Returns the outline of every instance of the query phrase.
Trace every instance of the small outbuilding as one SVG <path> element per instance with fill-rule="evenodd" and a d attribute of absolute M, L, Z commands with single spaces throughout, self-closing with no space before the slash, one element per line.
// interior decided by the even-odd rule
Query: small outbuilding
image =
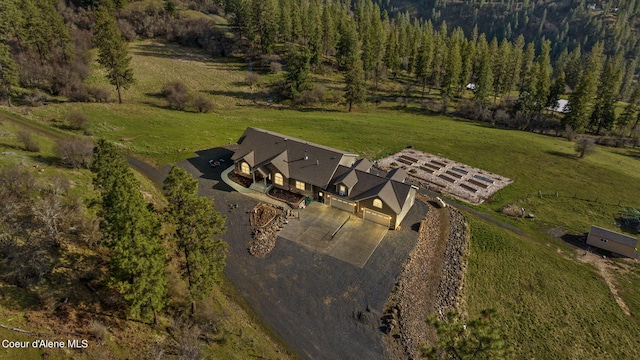
<path fill-rule="evenodd" d="M 614 253 L 633 258 L 637 258 L 638 254 L 636 249 L 638 240 L 634 237 L 596 226 L 592 226 L 587 238 L 587 244 L 598 248 L 610 251 Z"/>

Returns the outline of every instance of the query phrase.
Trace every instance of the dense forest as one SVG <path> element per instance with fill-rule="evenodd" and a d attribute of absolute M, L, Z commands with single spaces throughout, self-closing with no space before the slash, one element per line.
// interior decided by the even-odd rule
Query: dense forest
<path fill-rule="evenodd" d="M 523 35 L 526 41 L 532 41 L 540 45 L 544 38 L 552 41 L 552 58 L 556 59 L 564 50 L 570 51 L 578 46 L 589 49 L 598 41 L 605 41 L 605 53 L 610 55 L 622 51 L 629 57 L 637 57 L 639 49 L 638 37 L 640 8 L 640 2 L 636 0 L 604 1 L 589 0 L 585 1 L 484 1 L 458 1 L 442 0 L 434 1 L 400 0 L 379 2 L 380 6 L 391 14 L 407 11 L 421 18 L 431 20 L 435 25 L 445 21 L 451 26 L 456 27 L 460 26 L 468 35 L 476 25 L 479 32 L 486 34 L 488 38 L 515 40 L 519 35 Z"/>
<path fill-rule="evenodd" d="M 283 98 L 313 100 L 314 85 L 309 74 L 339 71 L 343 76 L 345 101 L 350 112 L 353 105 L 365 101 L 380 102 L 379 83 L 390 81 L 405 85 L 404 102 L 416 97 L 411 88 L 419 89 L 419 97 L 434 94 L 439 97 L 437 111 L 454 111 L 461 115 L 521 129 L 543 131 L 552 128 L 556 131 L 606 133 L 637 138 L 640 94 L 636 79 L 639 43 L 635 26 L 638 2 L 621 3 L 616 7 L 577 3 L 469 3 L 435 2 L 428 17 L 412 17 L 407 10 L 389 12 L 370 0 L 346 1 L 321 0 L 133 1 L 100 1 L 10 0 L 1 5 L 0 72 L 4 99 L 19 98 L 26 104 L 38 103 L 42 97 L 39 91 L 64 96 L 73 101 L 109 101 L 108 89 L 88 88 L 83 83 L 89 72 L 88 49 L 94 46 L 99 50 L 98 62 L 107 70 L 110 83 L 121 93 L 135 78 L 128 64 L 125 40 L 162 37 L 184 45 L 201 47 L 218 56 L 242 56 L 252 59 L 285 59 L 287 73 L 278 85 Z M 184 16 L 183 8 L 228 18 L 230 25 L 221 26 L 210 17 Z M 562 96 L 570 99 L 560 122 L 549 110 Z M 461 16 L 450 22 L 436 9 L 455 8 Z M 493 8 L 515 9 L 497 17 L 481 21 Z M 566 14 L 566 28 L 554 29 L 558 14 Z M 617 101 L 628 102 L 616 113 Z M 464 21 L 470 13 L 474 21 Z M 590 18 L 586 28 L 580 24 Z M 393 10 L 391 2 L 383 7 Z M 558 7 L 545 15 L 552 6 Z M 465 6 L 481 11 L 470 11 Z"/>

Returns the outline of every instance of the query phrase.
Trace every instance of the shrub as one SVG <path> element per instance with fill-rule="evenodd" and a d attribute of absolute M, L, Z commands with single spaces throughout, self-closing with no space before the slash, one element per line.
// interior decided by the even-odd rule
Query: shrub
<path fill-rule="evenodd" d="M 259 82 L 260 81 L 260 77 L 257 73 L 253 72 L 251 72 L 247 74 L 245 78 L 245 83 L 253 90 Z"/>
<path fill-rule="evenodd" d="M 312 89 L 308 90 L 304 90 L 301 94 L 294 98 L 294 103 L 300 105 L 313 105 L 322 103 L 324 99 L 324 95 L 325 89 L 323 86 L 317 86 Z"/>
<path fill-rule="evenodd" d="M 41 90 L 36 89 L 30 94 L 25 94 L 23 97 L 23 101 L 27 106 L 36 107 L 43 105 L 43 104 L 47 99 L 45 94 L 40 91 Z"/>
<path fill-rule="evenodd" d="M 595 142 L 593 138 L 587 137 L 581 137 L 577 139 L 576 144 L 575 150 L 579 155 L 580 159 L 587 155 L 589 155 L 595 152 Z"/>
<path fill-rule="evenodd" d="M 184 110 L 188 103 L 189 98 L 188 89 L 186 85 L 182 81 L 175 80 L 165 84 L 161 92 L 162 96 L 168 101 L 169 108 L 179 110 Z"/>
<path fill-rule="evenodd" d="M 92 159 L 94 144 L 89 140 L 73 138 L 61 140 L 55 144 L 53 150 L 54 154 L 60 158 L 62 164 L 74 168 L 89 168 Z"/>
<path fill-rule="evenodd" d="M 31 152 L 38 152 L 41 150 L 40 146 L 37 142 L 32 136 L 31 132 L 29 130 L 25 129 L 20 129 L 17 133 L 16 135 L 18 139 L 23 145 L 25 150 Z"/>
<path fill-rule="evenodd" d="M 67 118 L 69 122 L 69 127 L 75 130 L 86 130 L 88 126 L 88 120 L 87 116 L 83 113 L 76 111 L 74 111 L 67 116 Z"/>
<path fill-rule="evenodd" d="M 112 101 L 112 97 L 111 92 L 109 88 L 103 87 L 91 87 L 87 89 L 89 93 L 93 98 L 96 102 L 104 102 L 102 103 L 110 102 Z"/>
<path fill-rule="evenodd" d="M 97 341 L 101 342 L 105 340 L 108 334 L 108 330 L 107 329 L 103 324 L 97 321 L 92 321 L 89 326 L 89 331 Z"/>
<path fill-rule="evenodd" d="M 282 71 L 282 64 L 276 61 L 272 61 L 269 66 L 270 66 L 270 69 L 271 73 L 276 74 L 277 74 Z"/>
<path fill-rule="evenodd" d="M 205 97 L 201 95 L 199 95 L 194 99 L 193 103 L 195 110 L 199 113 L 207 113 L 211 112 L 214 108 L 212 101 Z"/>
<path fill-rule="evenodd" d="M 70 88 L 63 91 L 63 94 L 67 94 L 70 101 L 75 102 L 89 102 L 92 97 L 87 88 L 84 84 L 80 84 L 76 86 L 71 86 Z"/>

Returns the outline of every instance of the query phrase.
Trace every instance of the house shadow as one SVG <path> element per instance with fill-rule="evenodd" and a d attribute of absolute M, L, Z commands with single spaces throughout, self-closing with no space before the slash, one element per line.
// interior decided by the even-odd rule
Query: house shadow
<path fill-rule="evenodd" d="M 201 174 L 200 178 L 214 181 L 215 183 L 213 189 L 229 192 L 234 190 L 222 180 L 222 172 L 234 164 L 230 157 L 234 154 L 234 145 L 230 145 L 228 146 L 218 147 L 197 151 L 195 152 L 197 156 L 187 159 L 186 161 Z"/>

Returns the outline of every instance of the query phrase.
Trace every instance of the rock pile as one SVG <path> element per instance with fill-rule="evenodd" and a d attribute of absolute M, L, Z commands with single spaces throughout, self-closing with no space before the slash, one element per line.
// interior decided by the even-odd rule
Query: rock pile
<path fill-rule="evenodd" d="M 463 215 L 455 209 L 451 209 L 450 232 L 445 253 L 442 273 L 436 299 L 435 310 L 440 318 L 444 319 L 446 314 L 449 309 L 457 308 L 460 304 L 461 295 L 463 284 L 463 279 L 466 268 L 466 262 L 468 230 L 466 222 Z"/>
<path fill-rule="evenodd" d="M 263 203 L 259 203 L 251 212 L 252 239 L 248 246 L 248 250 L 251 255 L 258 257 L 263 258 L 275 248 L 278 233 L 284 226 L 288 222 L 285 211 L 281 208 L 276 208 L 275 206 Z M 263 214 L 273 214 L 272 218 L 265 222 Z"/>
<path fill-rule="evenodd" d="M 435 332 L 425 321 L 430 314 L 446 314 L 447 310 L 457 306 L 461 291 L 467 242 L 467 228 L 465 220 L 461 213 L 455 209 L 439 210 L 431 208 L 426 217 L 421 223 L 418 242 L 405 263 L 393 293 L 386 306 L 387 310 L 381 320 L 384 332 L 399 340 L 401 344 L 392 344 L 393 347 L 401 347 L 405 357 L 412 359 L 420 359 L 420 347 L 427 342 L 435 340 Z M 398 353 L 392 349 L 388 349 L 393 353 Z"/>

